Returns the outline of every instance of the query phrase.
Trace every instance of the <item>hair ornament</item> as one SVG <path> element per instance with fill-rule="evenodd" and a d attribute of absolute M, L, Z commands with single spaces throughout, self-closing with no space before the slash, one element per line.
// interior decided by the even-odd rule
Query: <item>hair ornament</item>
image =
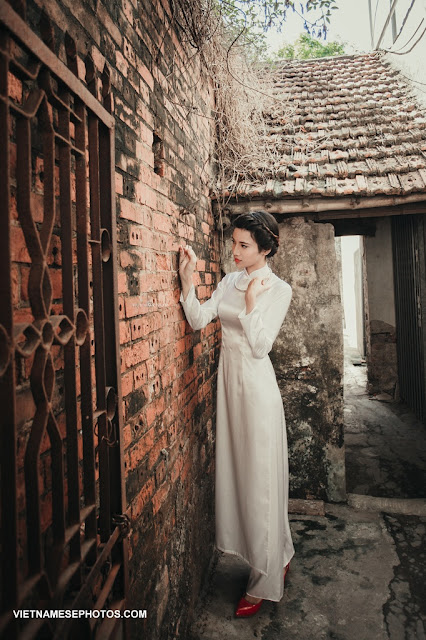
<path fill-rule="evenodd" d="M 261 220 L 254 214 L 257 212 L 251 212 L 252 215 L 255 220 L 276 240 L 278 247 L 280 244 L 280 240 L 279 235 L 274 234 L 270 228 Z"/>

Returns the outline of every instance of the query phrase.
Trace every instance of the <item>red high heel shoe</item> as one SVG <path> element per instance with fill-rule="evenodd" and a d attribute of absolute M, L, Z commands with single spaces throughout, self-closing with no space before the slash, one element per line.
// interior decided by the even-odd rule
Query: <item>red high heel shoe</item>
<path fill-rule="evenodd" d="M 289 562 L 284 569 L 284 576 L 283 574 L 284 582 L 286 577 L 286 576 L 290 569 L 290 562 Z"/>
<path fill-rule="evenodd" d="M 249 617 L 255 614 L 260 609 L 262 602 L 263 604 L 263 599 L 256 603 L 250 603 L 242 596 L 239 602 L 235 613 L 236 617 Z"/>

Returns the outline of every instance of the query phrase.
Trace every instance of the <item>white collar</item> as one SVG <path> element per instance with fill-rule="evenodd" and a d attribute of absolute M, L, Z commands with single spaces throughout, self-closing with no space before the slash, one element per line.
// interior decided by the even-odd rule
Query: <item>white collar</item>
<path fill-rule="evenodd" d="M 272 273 L 272 271 L 268 264 L 267 264 L 259 269 L 253 271 L 249 274 L 245 267 L 243 270 L 237 277 L 235 281 L 235 287 L 242 291 L 246 291 L 250 281 L 256 277 L 266 280 L 269 278 Z"/>

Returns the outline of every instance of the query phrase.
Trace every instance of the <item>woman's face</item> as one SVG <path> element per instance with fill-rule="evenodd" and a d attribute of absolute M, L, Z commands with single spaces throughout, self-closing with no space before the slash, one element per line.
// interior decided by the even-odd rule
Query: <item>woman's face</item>
<path fill-rule="evenodd" d="M 246 268 L 248 273 L 261 268 L 266 264 L 266 254 L 270 252 L 270 250 L 263 250 L 259 251 L 259 247 L 249 231 L 246 229 L 234 228 L 232 236 L 232 249 L 235 263 L 240 270 Z"/>

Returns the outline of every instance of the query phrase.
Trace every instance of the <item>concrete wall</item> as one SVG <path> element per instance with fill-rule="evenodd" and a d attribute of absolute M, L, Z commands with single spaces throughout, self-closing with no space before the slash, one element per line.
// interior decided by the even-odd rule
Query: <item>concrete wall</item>
<path fill-rule="evenodd" d="M 342 284 L 341 293 L 344 309 L 344 334 L 346 342 L 348 346 L 357 350 L 360 356 L 364 356 L 364 333 L 363 300 L 362 263 L 360 249 L 360 236 L 349 235 L 338 239 L 341 241 L 341 252 Z"/>
<path fill-rule="evenodd" d="M 290 493 L 292 497 L 340 501 L 345 499 L 345 465 L 343 435 L 343 351 L 342 312 L 333 225 L 329 224 L 317 224 L 299 217 L 280 222 L 280 249 L 269 263 L 274 272 L 293 287 L 293 296 L 289 311 L 271 353 L 271 357 L 282 394 L 287 423 L 290 470 Z M 230 255 L 229 231 L 222 265 L 226 272 L 234 270 Z"/>
<path fill-rule="evenodd" d="M 368 286 L 368 309 L 370 346 L 367 355 L 368 376 L 369 392 L 374 393 L 386 392 L 393 396 L 397 380 L 397 366 L 394 289 L 392 250 L 391 224 L 389 218 L 377 218 L 375 237 L 365 237 L 365 253 L 366 275 Z"/>
<path fill-rule="evenodd" d="M 362 255 L 364 250 L 363 243 L 363 239 L 361 236 L 360 241 L 360 248 L 356 250 L 353 257 L 354 259 L 354 276 L 355 280 L 354 284 L 355 294 L 356 321 L 357 339 L 357 347 L 358 351 L 363 358 L 365 354 L 364 323 L 364 307 L 363 284 L 363 260 Z"/>

